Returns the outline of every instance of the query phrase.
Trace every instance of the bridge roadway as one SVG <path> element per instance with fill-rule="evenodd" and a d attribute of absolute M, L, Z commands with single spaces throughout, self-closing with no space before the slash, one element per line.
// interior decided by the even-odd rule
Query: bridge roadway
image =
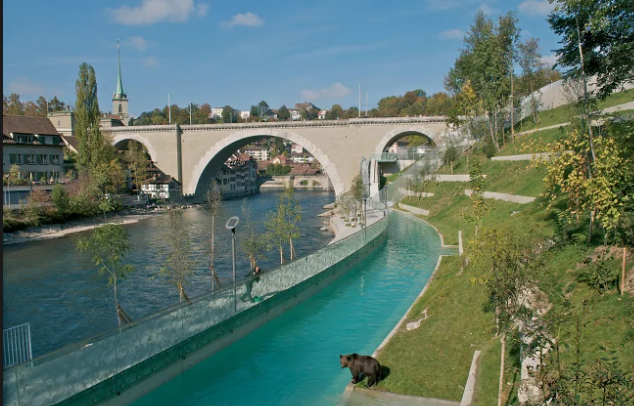
<path fill-rule="evenodd" d="M 447 125 L 445 116 L 429 117 L 377 118 L 351 119 L 347 120 L 243 123 L 232 124 L 192 125 L 179 126 L 175 125 L 116 127 L 103 130 L 112 137 L 112 144 L 123 149 L 131 139 L 143 144 L 158 168 L 179 181 L 186 196 L 202 197 L 208 189 L 213 176 L 233 152 L 257 140 L 266 137 L 279 137 L 302 146 L 318 160 L 331 180 L 336 194 L 340 194 L 349 189 L 355 176 L 359 174 L 362 157 L 369 159 L 371 154 L 383 152 L 403 135 L 418 134 L 426 137 L 442 150 L 450 138 L 459 143 L 458 132 Z"/>

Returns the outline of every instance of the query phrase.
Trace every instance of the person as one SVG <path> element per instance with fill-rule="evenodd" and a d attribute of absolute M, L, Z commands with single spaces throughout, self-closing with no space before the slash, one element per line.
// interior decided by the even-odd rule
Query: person
<path fill-rule="evenodd" d="M 253 285 L 258 282 L 263 271 L 257 266 L 248 274 L 249 278 L 245 284 L 246 289 L 246 293 L 240 297 L 240 300 L 244 302 L 248 300 L 249 302 L 254 303 L 256 300 L 251 296 Z"/>

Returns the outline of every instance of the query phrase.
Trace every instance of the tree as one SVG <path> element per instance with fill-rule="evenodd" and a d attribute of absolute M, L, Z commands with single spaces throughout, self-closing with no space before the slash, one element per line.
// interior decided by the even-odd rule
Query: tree
<path fill-rule="evenodd" d="M 214 263 L 215 257 L 215 227 L 216 217 L 219 215 L 222 208 L 222 196 L 220 187 L 216 180 L 214 179 L 211 184 L 206 196 L 207 202 L 208 203 L 211 220 L 211 238 L 210 261 L 210 268 L 212 279 L 212 290 L 216 287 L 221 287 L 221 284 L 216 272 Z"/>
<path fill-rule="evenodd" d="M 48 103 L 48 111 L 51 112 L 64 111 L 66 108 L 66 104 L 62 101 L 57 98 L 57 96 L 54 96 Z"/>
<path fill-rule="evenodd" d="M 531 314 L 525 299 L 526 295 L 530 292 L 529 277 L 532 264 L 528 256 L 526 247 L 515 237 L 510 233 L 494 231 L 487 232 L 483 239 L 473 247 L 476 252 L 475 256 L 478 260 L 475 267 L 476 274 L 472 279 L 472 283 L 486 283 L 488 296 L 487 311 L 495 311 L 496 335 L 501 337 L 502 348 L 501 352 L 500 375 L 498 398 L 498 406 L 502 405 L 503 382 L 506 353 L 505 349 L 506 339 L 514 329 L 517 321 L 529 319 Z"/>
<path fill-rule="evenodd" d="M 134 178 L 134 182 L 136 187 L 138 196 L 141 194 L 143 184 L 148 180 L 148 168 L 150 164 L 150 160 L 148 158 L 143 146 L 139 142 L 130 141 L 129 145 L 130 145 L 129 149 L 127 153 L 128 168 Z"/>
<path fill-rule="evenodd" d="M 278 111 L 278 119 L 281 121 L 289 121 L 291 116 L 289 111 L 285 105 L 282 105 Z"/>
<path fill-rule="evenodd" d="M 250 111 L 250 116 L 253 118 L 259 118 L 260 116 L 260 111 L 258 107 L 259 106 L 252 105 Z"/>
<path fill-rule="evenodd" d="M 14 115 L 24 115 L 24 104 L 20 101 L 20 97 L 17 93 L 12 93 L 9 97 L 6 103 L 7 114 Z"/>
<path fill-rule="evenodd" d="M 127 230 L 122 225 L 108 224 L 98 228 L 94 229 L 90 237 L 86 239 L 80 239 L 77 245 L 80 251 L 89 251 L 92 256 L 93 261 L 98 268 L 99 275 L 108 275 L 108 282 L 113 288 L 115 310 L 118 325 L 121 326 L 121 322 L 130 322 L 131 320 L 127 314 L 122 308 L 119 303 L 117 290 L 119 281 L 126 278 L 130 273 L 134 271 L 134 267 L 130 264 L 124 264 L 126 254 L 131 250 L 131 246 Z"/>
<path fill-rule="evenodd" d="M 78 78 L 75 85 L 76 91 L 75 120 L 75 133 L 79 141 L 79 155 L 77 164 L 81 170 L 89 170 L 98 162 L 103 144 L 103 139 L 100 129 L 100 113 L 99 104 L 97 96 L 97 85 L 94 68 L 90 65 L 84 63 L 80 65 Z"/>
<path fill-rule="evenodd" d="M 480 226 L 485 215 L 488 210 L 486 203 L 483 196 L 484 178 L 482 171 L 482 165 L 479 159 L 473 163 L 470 173 L 471 196 L 472 208 L 471 212 L 463 214 L 463 218 L 475 226 L 475 239 L 477 240 L 479 226 Z"/>
<path fill-rule="evenodd" d="M 280 203 L 283 208 L 284 218 L 287 237 L 289 244 L 290 259 L 297 258 L 293 244 L 293 239 L 296 239 L 300 237 L 300 231 L 297 224 L 301 221 L 301 206 L 298 199 L 294 198 L 294 189 L 291 187 L 286 189 L 280 197 Z"/>
<path fill-rule="evenodd" d="M 452 142 L 446 149 L 444 153 L 443 159 L 443 163 L 446 165 L 450 165 L 451 171 L 452 174 L 453 172 L 454 165 L 455 161 L 459 158 L 459 152 L 455 145 Z"/>
<path fill-rule="evenodd" d="M 268 238 L 272 245 L 278 248 L 280 256 L 280 264 L 284 264 L 284 258 L 283 247 L 287 240 L 288 235 L 287 230 L 287 225 L 284 210 L 286 209 L 281 202 L 277 203 L 276 210 L 267 214 L 266 219 L 265 226 Z"/>
<path fill-rule="evenodd" d="M 268 248 L 268 244 L 265 238 L 254 231 L 251 214 L 252 213 L 251 208 L 247 203 L 247 199 L 243 199 L 242 209 L 244 226 L 240 238 L 240 247 L 249 260 L 251 270 L 255 269 L 258 260 L 265 259 L 266 257 L 265 253 Z"/>
<path fill-rule="evenodd" d="M 68 193 L 64 187 L 60 184 L 57 184 L 53 189 L 51 195 L 51 200 L 59 215 L 64 218 L 69 211 L 70 205 L 70 201 Z"/>
<path fill-rule="evenodd" d="M 547 19 L 555 33 L 561 36 L 561 48 L 557 49 L 558 65 L 569 68 L 566 72 L 566 77 L 585 79 L 590 76 L 597 75 L 598 94 L 599 98 L 605 98 L 624 84 L 634 82 L 634 9 L 629 0 L 557 0 L 557 7 Z"/>
<path fill-rule="evenodd" d="M 336 120 L 342 118 L 344 114 L 343 111 L 342 107 L 338 104 L 334 104 L 331 108 L 326 114 L 326 119 L 331 120 Z"/>
<path fill-rule="evenodd" d="M 518 23 L 515 13 L 510 11 L 499 18 L 498 27 L 498 40 L 503 54 L 502 63 L 509 65 L 503 68 L 508 71 L 510 78 L 510 107 L 512 140 L 515 136 L 514 128 L 515 122 L 514 111 L 515 113 L 515 103 L 514 99 L 515 91 L 515 81 L 514 66 L 518 58 L 518 45 L 520 30 L 517 25 Z M 502 128 L 502 135 L 504 141 L 504 133 Z"/>
<path fill-rule="evenodd" d="M 169 220 L 163 233 L 163 240 L 168 244 L 164 253 L 165 258 L 163 266 L 160 269 L 159 273 L 167 278 L 169 282 L 177 288 L 180 302 L 186 301 L 190 302 L 188 295 L 186 294 L 185 287 L 189 282 L 192 276 L 195 263 L 192 259 L 194 252 L 191 243 L 191 238 L 188 229 L 183 220 L 183 210 L 171 209 L 168 213 Z"/>
<path fill-rule="evenodd" d="M 535 38 L 529 38 L 524 43 L 519 45 L 519 64 L 523 71 L 523 74 L 529 85 L 529 90 L 531 98 L 531 109 L 534 123 L 537 124 L 538 120 L 537 112 L 538 108 L 534 93 L 535 75 L 541 65 L 540 61 L 542 56 L 539 52 L 539 40 Z"/>
<path fill-rule="evenodd" d="M 228 105 L 223 108 L 222 114 L 222 118 L 224 123 L 237 123 L 239 118 L 239 114 L 235 113 L 237 112 L 230 106 Z"/>
<path fill-rule="evenodd" d="M 258 104 L 258 116 L 262 118 L 266 118 L 269 114 L 270 108 L 268 104 L 268 103 L 263 100 Z"/>
<path fill-rule="evenodd" d="M 359 111 L 358 107 L 354 106 L 352 107 L 351 107 L 344 113 L 345 117 L 349 119 L 353 118 L 357 118 L 359 115 Z"/>
<path fill-rule="evenodd" d="M 44 96 L 40 96 L 36 101 L 35 103 L 36 105 L 37 115 L 42 117 L 46 117 L 47 116 L 49 111 L 48 106 L 48 102 Z"/>

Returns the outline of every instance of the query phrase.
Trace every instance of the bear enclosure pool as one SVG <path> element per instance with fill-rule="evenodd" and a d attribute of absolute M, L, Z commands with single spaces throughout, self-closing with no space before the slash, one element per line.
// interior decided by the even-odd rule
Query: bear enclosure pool
<path fill-rule="evenodd" d="M 390 213 L 387 243 L 346 274 L 313 296 L 241 339 L 134 402 L 135 406 L 181 405 L 202 406 L 230 405 L 234 406 L 337 405 L 344 404 L 342 394 L 351 377 L 349 370 L 340 368 L 339 355 L 349 353 L 372 354 L 408 309 L 429 279 L 436 265 L 442 249 L 440 237 L 433 228 L 426 224 L 396 213 Z"/>

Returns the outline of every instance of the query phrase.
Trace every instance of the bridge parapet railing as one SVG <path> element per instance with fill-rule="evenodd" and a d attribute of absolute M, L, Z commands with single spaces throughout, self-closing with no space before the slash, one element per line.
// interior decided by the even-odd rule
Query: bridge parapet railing
<path fill-rule="evenodd" d="M 267 312 L 305 289 L 310 278 L 325 278 L 329 273 L 323 272 L 354 254 L 383 233 L 387 227 L 387 217 L 383 217 L 362 232 L 357 232 L 307 256 L 290 262 L 233 286 L 204 294 L 123 326 L 7 369 L 3 371 L 3 405 L 8 406 L 52 406 L 72 397 L 89 393 L 91 401 L 98 403 L 150 376 L 156 371 L 180 360 L 207 344 L 231 332 L 236 327 L 252 318 L 254 313 L 245 311 L 254 308 L 257 314 Z M 371 206 L 380 209 L 378 199 Z"/>

